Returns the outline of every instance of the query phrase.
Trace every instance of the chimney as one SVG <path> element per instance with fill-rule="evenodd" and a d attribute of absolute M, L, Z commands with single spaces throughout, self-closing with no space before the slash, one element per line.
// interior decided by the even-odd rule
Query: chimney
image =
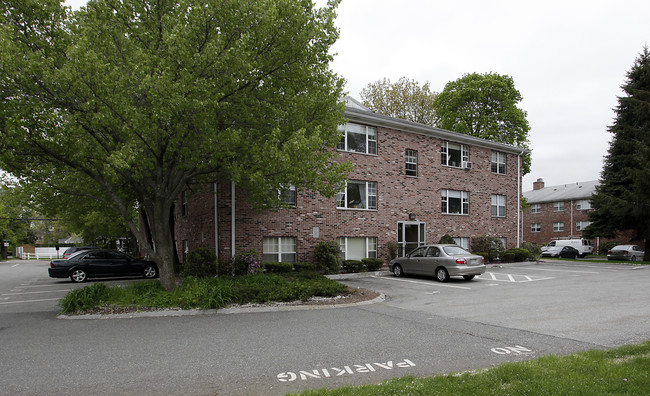
<path fill-rule="evenodd" d="M 543 179 L 541 178 L 537 179 L 533 184 L 533 190 L 538 190 L 543 189 L 545 185 Z"/>

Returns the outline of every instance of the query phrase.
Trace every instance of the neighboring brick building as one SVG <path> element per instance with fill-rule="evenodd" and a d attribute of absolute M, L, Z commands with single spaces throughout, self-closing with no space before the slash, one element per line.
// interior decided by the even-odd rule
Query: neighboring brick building
<path fill-rule="evenodd" d="M 231 184 L 208 185 L 202 191 L 185 191 L 178 202 L 175 234 L 178 249 L 183 255 L 198 247 L 214 248 L 217 240 L 220 259 L 228 259 L 236 252 L 252 248 L 263 254 L 266 261 L 310 261 L 316 244 L 322 241 L 338 240 L 347 258 L 377 257 L 387 259 L 385 244 L 390 241 L 398 242 L 401 249 L 407 251 L 425 243 L 437 243 L 441 236 L 448 234 L 456 238 L 459 244 L 469 247 L 471 238 L 485 235 L 503 238 L 507 248 L 518 246 L 520 233 L 521 157 L 526 151 L 515 147 L 373 113 L 349 97 L 345 115 L 349 122 L 341 128 L 344 136 L 338 149 L 340 161 L 350 160 L 354 165 L 346 189 L 335 198 L 328 199 L 312 191 L 290 191 L 287 197 L 293 207 L 260 213 L 251 208 L 244 193 Z"/>
<path fill-rule="evenodd" d="M 582 232 L 589 224 L 588 214 L 591 210 L 590 200 L 595 191 L 598 181 L 593 181 L 546 187 L 542 179 L 538 179 L 533 185 L 533 190 L 524 192 L 524 196 L 527 200 L 528 206 L 523 212 L 523 233 L 525 242 L 531 242 L 540 245 L 548 243 L 551 239 L 562 238 L 582 238 Z"/>

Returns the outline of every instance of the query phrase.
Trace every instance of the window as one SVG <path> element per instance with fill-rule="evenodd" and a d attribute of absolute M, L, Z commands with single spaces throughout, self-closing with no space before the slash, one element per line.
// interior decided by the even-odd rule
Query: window
<path fill-rule="evenodd" d="M 297 198 L 295 186 L 288 186 L 290 187 L 278 189 L 278 197 L 284 205 L 291 206 L 295 207 L 297 202 Z"/>
<path fill-rule="evenodd" d="M 182 240 L 182 251 L 183 263 L 186 263 L 189 251 L 189 247 L 188 240 Z"/>
<path fill-rule="evenodd" d="M 491 195 L 491 209 L 492 217 L 505 217 L 506 213 L 506 197 L 502 195 Z"/>
<path fill-rule="evenodd" d="M 337 149 L 345 151 L 369 154 L 377 154 L 377 128 L 368 126 L 351 123 L 348 123 L 338 128 L 342 135 L 341 140 L 337 147 Z"/>
<path fill-rule="evenodd" d="M 377 258 L 377 238 L 373 237 L 364 238 L 360 237 L 339 237 L 338 242 L 342 252 L 344 260 L 360 260 L 364 258 Z"/>
<path fill-rule="evenodd" d="M 356 209 L 377 210 L 377 182 L 371 182 L 348 180 L 345 189 L 337 194 L 337 208 L 342 209 Z"/>
<path fill-rule="evenodd" d="M 541 224 L 537 223 L 533 223 L 532 225 L 531 223 L 531 232 L 535 233 L 536 232 L 541 232 Z"/>
<path fill-rule="evenodd" d="M 292 237 L 263 237 L 263 262 L 283 262 L 296 263 L 296 238 Z"/>
<path fill-rule="evenodd" d="M 454 237 L 453 239 L 457 245 L 465 249 L 469 250 L 469 238 L 467 237 Z"/>
<path fill-rule="evenodd" d="M 555 222 L 557 223 L 553 223 L 553 231 L 556 232 L 563 232 L 564 230 L 564 223 L 560 222 Z"/>
<path fill-rule="evenodd" d="M 469 162 L 469 154 L 468 147 L 464 145 L 447 142 L 443 142 L 441 150 L 441 161 L 442 165 L 450 166 L 455 167 L 462 167 L 464 162 Z"/>
<path fill-rule="evenodd" d="M 564 202 L 562 201 L 560 202 L 554 202 L 553 205 L 553 211 L 555 212 L 559 212 L 564 211 Z"/>
<path fill-rule="evenodd" d="M 590 200 L 580 200 L 576 201 L 576 209 L 579 210 L 587 210 L 591 209 L 591 207 Z"/>
<path fill-rule="evenodd" d="M 592 223 L 589 221 L 578 221 L 576 224 L 576 230 L 578 231 L 582 231 Z"/>
<path fill-rule="evenodd" d="M 531 213 L 541 213 L 541 204 L 531 204 Z"/>
<path fill-rule="evenodd" d="M 442 192 L 442 214 L 462 214 L 464 215 L 469 214 L 469 193 L 465 191 L 448 190 L 444 189 Z"/>
<path fill-rule="evenodd" d="M 408 176 L 417 176 L 417 151 L 407 149 L 405 154 L 406 160 L 406 167 L 405 174 Z"/>
<path fill-rule="evenodd" d="M 491 162 L 491 169 L 493 173 L 502 174 L 506 174 L 506 154 L 501 152 L 493 151 L 491 157 L 492 157 Z"/>
<path fill-rule="evenodd" d="M 188 214 L 188 197 L 187 190 L 184 190 L 181 194 L 181 215 L 183 216 L 187 216 Z"/>

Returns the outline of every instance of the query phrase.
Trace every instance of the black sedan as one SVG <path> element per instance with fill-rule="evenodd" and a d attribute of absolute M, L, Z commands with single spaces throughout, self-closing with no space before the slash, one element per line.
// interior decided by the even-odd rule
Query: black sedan
<path fill-rule="evenodd" d="M 565 258 L 576 259 L 579 255 L 579 251 L 571 246 L 555 246 L 557 247 L 552 247 L 547 250 L 542 252 L 541 255 L 543 257 L 552 257 Z"/>
<path fill-rule="evenodd" d="M 158 269 L 155 263 L 151 261 L 137 259 L 118 251 L 105 249 L 92 249 L 78 252 L 67 259 L 52 260 L 48 269 L 49 276 L 55 278 L 65 278 L 69 277 L 74 282 L 83 282 L 90 278 L 98 277 L 119 276 L 139 275 L 150 279 L 158 276 Z"/>

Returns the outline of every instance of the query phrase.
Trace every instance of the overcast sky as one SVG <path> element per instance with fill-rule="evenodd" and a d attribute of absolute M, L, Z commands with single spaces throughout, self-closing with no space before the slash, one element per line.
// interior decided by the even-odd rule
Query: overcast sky
<path fill-rule="evenodd" d="M 336 54 L 332 69 L 347 80 L 346 89 L 351 96 L 360 100 L 360 91 L 370 83 L 387 77 L 394 82 L 403 76 L 423 84 L 428 81 L 433 91 L 442 92 L 446 83 L 457 79 L 468 73 L 496 73 L 513 77 L 515 85 L 525 99 L 518 105 L 528 113 L 532 153 L 532 170 L 523 180 L 523 191 L 530 190 L 535 179 L 543 178 L 547 186 L 598 180 L 611 136 L 606 130 L 613 122 L 615 106 L 627 73 L 646 44 L 650 44 L 650 0 L 556 0 L 534 1 L 510 0 L 473 0 L 457 1 L 423 0 L 344 0 L 338 10 L 337 26 L 340 30 L 340 38 L 332 50 Z M 67 4 L 77 8 L 86 0 L 67 0 Z M 327 0 L 317 0 L 316 4 L 323 5 Z"/>

